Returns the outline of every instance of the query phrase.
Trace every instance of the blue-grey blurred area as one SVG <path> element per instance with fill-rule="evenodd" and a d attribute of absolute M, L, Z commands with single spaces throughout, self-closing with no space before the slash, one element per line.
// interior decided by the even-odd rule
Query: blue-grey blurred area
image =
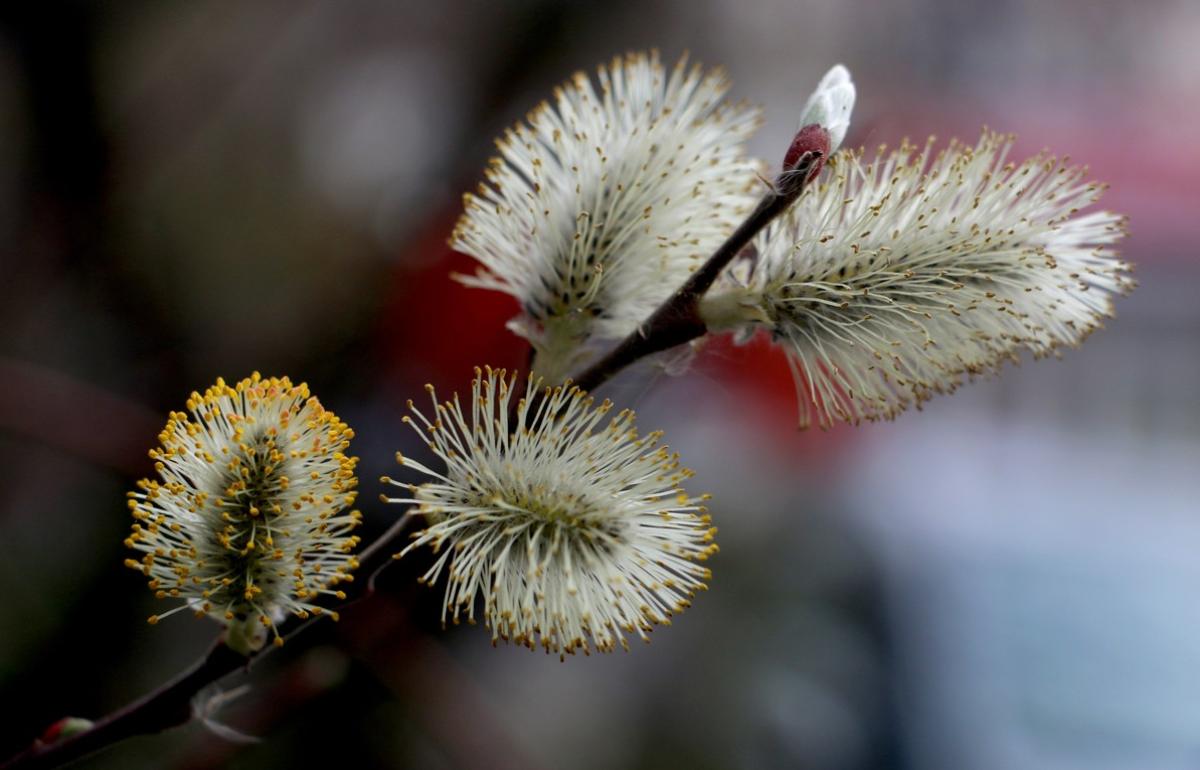
<path fill-rule="evenodd" d="M 751 148 L 773 162 L 783 155 L 805 96 L 833 62 L 852 69 L 860 98 L 847 143 L 871 146 L 928 135 L 975 137 L 982 125 L 1019 134 L 1019 151 L 1068 154 L 1112 186 L 1105 203 L 1132 218 L 1123 252 L 1136 263 L 1140 289 L 1117 303 L 1118 318 L 1060 361 L 1027 362 L 886 424 L 797 434 L 792 391 L 776 360 L 718 344 L 682 379 L 634 372 L 608 389 L 648 429 L 662 427 L 712 500 L 721 545 L 710 592 L 632 653 L 566 660 L 490 644 L 483 628 L 438 626 L 440 592 L 417 586 L 426 555 L 410 557 L 384 574 L 379 598 L 264 660 L 246 678 L 252 688 L 213 718 L 260 743 L 230 742 L 199 724 L 127 743 L 80 766 L 100 768 L 336 767 L 915 770 L 1178 770 L 1200 767 L 1200 376 L 1200 225 L 1200 5 L 1192 0 L 900 0 L 574 0 L 83 2 L 7 2 L 0 11 L 0 747 L 8 756 L 64 715 L 96 717 L 135 698 L 200 656 L 218 629 L 182 614 L 151 628 L 144 619 L 159 608 L 140 576 L 124 567 L 125 491 L 152 470 L 145 450 L 191 390 L 256 370 L 303 380 L 356 431 L 368 538 L 399 514 L 376 500 L 380 473 L 397 473 L 391 455 L 414 444 L 399 418 L 425 382 L 462 390 L 476 364 L 523 366 L 525 351 L 502 325 L 516 309 L 505 299 L 453 285 L 448 274 L 471 266 L 444 246 L 464 192 L 477 184 L 495 137 L 571 73 L 628 50 L 651 47 L 728 68 L 737 96 L 763 105 L 767 121 Z"/>

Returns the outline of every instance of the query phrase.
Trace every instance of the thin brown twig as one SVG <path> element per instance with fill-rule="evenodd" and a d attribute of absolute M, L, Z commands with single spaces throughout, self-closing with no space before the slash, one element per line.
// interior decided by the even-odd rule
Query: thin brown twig
<path fill-rule="evenodd" d="M 0 765 L 0 770 L 28 770 L 59 767 L 138 735 L 152 734 L 186 724 L 194 718 L 192 700 L 204 689 L 240 669 L 246 669 L 274 649 L 273 645 L 249 656 L 231 649 L 219 637 L 203 658 L 182 674 L 139 699 L 98 720 L 87 730 L 55 742 L 35 740 L 30 746 Z M 358 572 L 368 578 L 338 607 L 339 611 L 373 596 L 376 578 L 393 560 L 388 548 L 402 533 L 411 517 L 405 514 L 360 554 Z M 289 640 L 309 629 L 326 614 L 322 614 L 301 622 L 283 635 Z"/>
<path fill-rule="evenodd" d="M 217 640 L 202 659 L 181 675 L 138 700 L 101 719 L 86 731 L 56 742 L 48 743 L 38 740 L 0 766 L 5 770 L 59 767 L 133 736 L 154 733 L 187 723 L 193 718 L 192 700 L 200 690 L 249 664 L 250 659 L 226 646 L 222 640 Z"/>

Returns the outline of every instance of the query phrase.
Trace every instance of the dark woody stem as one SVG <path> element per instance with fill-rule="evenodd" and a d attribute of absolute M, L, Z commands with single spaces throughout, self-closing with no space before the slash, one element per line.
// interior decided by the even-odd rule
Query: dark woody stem
<path fill-rule="evenodd" d="M 585 391 L 592 391 L 630 364 L 646 356 L 663 351 L 703 336 L 708 331 L 699 311 L 700 301 L 722 272 L 763 228 L 789 208 L 806 188 L 812 172 L 824 155 L 819 152 L 808 152 L 797 160 L 794 169 L 785 171 L 778 176 L 771 190 L 766 193 L 752 212 L 698 270 L 678 289 L 636 330 L 630 334 L 600 359 L 573 378 L 573 384 Z"/>
<path fill-rule="evenodd" d="M 138 700 L 102 718 L 86 731 L 49 744 L 38 740 L 2 765 L 5 770 L 20 768 L 53 768 L 69 763 L 133 736 L 155 733 L 189 722 L 193 718 L 192 699 L 203 689 L 239 669 L 249 665 L 250 659 L 226 646 L 222 640 L 217 640 L 202 659 L 181 675 Z"/>
<path fill-rule="evenodd" d="M 238 670 L 244 670 L 275 647 L 269 646 L 249 656 L 231 649 L 220 637 L 202 658 L 189 669 L 145 696 L 98 720 L 87 730 L 53 742 L 38 740 L 0 765 L 0 770 L 9 770 L 60 767 L 134 736 L 153 734 L 186 724 L 194 718 L 193 701 L 201 691 Z M 410 517 L 405 515 L 360 554 L 357 574 L 365 580 L 351 584 L 350 596 L 338 609 L 363 601 L 373 595 L 375 577 L 393 561 L 390 547 L 403 531 Z M 311 619 L 287 630 L 286 639 L 291 639 L 314 625 L 324 615 Z"/>

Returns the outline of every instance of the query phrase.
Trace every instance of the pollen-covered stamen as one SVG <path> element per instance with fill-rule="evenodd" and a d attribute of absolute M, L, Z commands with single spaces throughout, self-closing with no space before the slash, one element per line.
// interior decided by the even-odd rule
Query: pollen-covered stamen
<path fill-rule="evenodd" d="M 630 410 L 611 416 L 611 403 L 597 404 L 570 384 L 538 393 L 531 379 L 521 396 L 515 392 L 515 378 L 490 369 L 476 374 L 469 411 L 456 399 L 440 404 L 431 393 L 432 413 L 414 409 L 409 423 L 447 466 L 441 473 L 402 455 L 399 461 L 433 479 L 418 487 L 383 479 L 408 493 L 385 501 L 417 505 L 430 524 L 403 553 L 429 544 L 437 555 L 422 579 L 432 584 L 447 572 L 442 621 L 475 620 L 478 600 L 493 637 L 564 654 L 627 647 L 625 633 L 646 638 L 651 629 L 689 606 L 693 593 L 704 588 L 710 572 L 698 563 L 716 551 L 712 528 L 701 498 L 690 497 L 680 486 L 691 474 L 667 448 L 659 445 L 661 434 L 638 435 Z M 510 400 L 518 399 L 510 424 Z"/>
<path fill-rule="evenodd" d="M 354 433 L 308 393 L 307 385 L 294 385 L 286 378 L 262 379 L 257 373 L 231 387 L 221 380 L 202 395 L 194 392 L 187 405 L 190 413 L 172 412 L 160 437 L 161 447 L 150 451 L 159 479 L 142 479 L 128 501 L 136 521 L 126 544 L 144 555 L 126 564 L 143 572 L 159 598 L 177 598 L 184 602 L 170 612 L 150 618 L 152 622 L 185 608 L 220 619 L 230 626 L 229 639 L 250 649 L 262 643 L 268 630 L 281 642 L 274 624 L 288 612 L 301 616 L 321 610 L 314 602 L 324 595 L 345 598 L 338 584 L 351 580 L 357 536 L 350 534 L 362 518 L 357 511 L 345 511 L 356 499 L 355 459 L 344 454 Z"/>
<path fill-rule="evenodd" d="M 619 339 L 643 321 L 733 229 L 753 204 L 759 166 L 744 155 L 743 143 L 760 122 L 758 110 L 721 101 L 729 86 L 725 73 L 680 63 L 668 71 L 655 54 L 630 54 L 599 69 L 595 80 L 580 72 L 497 141 L 500 154 L 485 171 L 487 183 L 464 198 L 464 212 L 451 238 L 451 246 L 478 259 L 481 271 L 462 280 L 467 284 L 507 292 L 519 300 L 523 312 L 510 326 L 536 346 L 538 371 L 557 383 L 577 361 L 588 341 Z"/>
<path fill-rule="evenodd" d="M 801 403 L 801 424 L 888 418 L 939 393 L 954 390 L 964 377 L 989 372 L 1026 349 L 1038 357 L 1080 342 L 1111 313 L 1112 297 L 1132 289 L 1129 268 L 1110 247 L 1124 235 L 1124 218 L 1108 212 L 1078 213 L 1099 199 L 1104 186 L 1085 180 L 1084 170 L 1042 154 L 1017 165 L 1007 160 L 1013 138 L 986 132 L 974 147 L 954 143 L 935 156 L 930 143 L 922 150 L 907 144 L 892 153 L 881 152 L 868 163 L 848 152 L 835 155 L 819 185 L 800 198 L 786 218 L 764 231 L 757 242 L 760 257 L 753 274 L 734 275 L 708 301 L 708 318 L 747 334 L 765 325 L 788 353 Z"/>

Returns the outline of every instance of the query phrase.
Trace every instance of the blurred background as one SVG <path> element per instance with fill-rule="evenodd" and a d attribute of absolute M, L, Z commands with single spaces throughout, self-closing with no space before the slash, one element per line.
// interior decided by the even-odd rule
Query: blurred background
<path fill-rule="evenodd" d="M 356 430 L 368 537 L 398 514 L 375 501 L 377 478 L 412 440 L 400 423 L 404 403 L 428 381 L 447 391 L 466 387 L 474 364 L 520 366 L 526 351 L 502 326 L 517 308 L 506 297 L 456 286 L 447 275 L 471 264 L 444 246 L 463 192 L 476 184 L 495 137 L 568 75 L 626 50 L 653 47 L 728 67 L 736 96 L 764 105 L 767 121 L 751 148 L 770 160 L 783 156 L 803 100 L 831 63 L 848 64 L 860 94 L 848 145 L 959 135 L 973 140 L 982 125 L 1019 133 L 1022 154 L 1046 147 L 1079 160 L 1112 186 L 1105 205 L 1132 217 L 1124 252 L 1137 266 L 1140 290 L 1118 302 L 1118 319 L 1062 360 L 1023 365 L 886 424 L 799 434 L 787 365 L 765 346 L 711 345 L 692 376 L 674 380 L 633 372 L 609 390 L 648 427 L 661 427 L 710 493 L 721 546 L 711 590 L 646 648 L 565 662 L 518 648 L 492 649 L 482 628 L 438 628 L 439 593 L 415 585 L 424 559 L 408 559 L 385 574 L 382 598 L 256 666 L 250 692 L 221 712 L 220 721 L 264 741 L 246 746 L 221 740 L 198 725 L 131 741 L 81 766 L 100 768 L 262 768 L 310 766 L 445 768 L 781 768 L 935 770 L 1169 770 L 1200 767 L 1200 401 L 1200 303 L 1195 302 L 1200 200 L 1200 3 L 1103 0 L 861 0 L 442 0 L 438 2 L 6 2 L 0 16 L 0 755 L 9 755 L 63 715 L 97 717 L 141 694 L 203 653 L 216 625 L 180 616 L 151 629 L 144 620 L 157 606 L 139 575 L 121 566 L 129 518 L 122 494 L 151 469 L 146 453 L 166 417 L 194 389 L 259 370 L 303 380 Z"/>

